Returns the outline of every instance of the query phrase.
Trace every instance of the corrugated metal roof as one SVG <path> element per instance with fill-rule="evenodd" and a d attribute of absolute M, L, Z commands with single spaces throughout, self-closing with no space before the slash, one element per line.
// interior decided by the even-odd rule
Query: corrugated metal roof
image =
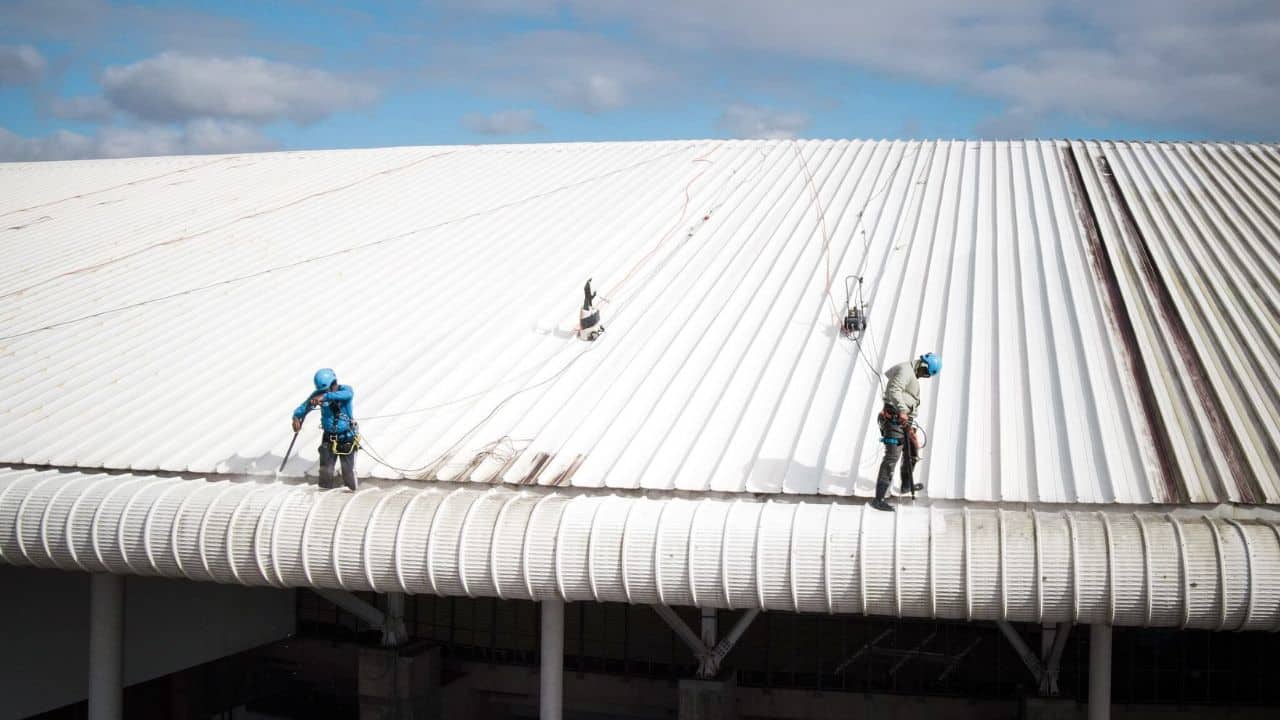
<path fill-rule="evenodd" d="M 1154 431 L 1168 436 L 1166 471 L 1172 487 L 1191 501 L 1276 502 L 1280 464 L 1280 387 L 1273 369 L 1280 352 L 1280 153 L 1273 147 L 1150 144 L 1076 143 L 1073 149 L 1093 203 L 1117 282 L 1141 366 L 1134 368 L 1153 389 L 1150 414 L 1161 421 Z"/>
<path fill-rule="evenodd" d="M 639 493 L 582 489 L 486 487 L 473 483 L 368 483 L 357 492 L 321 491 L 311 483 L 261 482 L 0 467 L 0 563 L 280 587 L 316 587 L 439 595 L 634 603 L 979 620 L 1266 630 L 1280 629 L 1280 530 L 1265 509 L 1255 518 L 1214 517 L 1200 513 L 1058 511 L 907 507 L 890 514 L 839 498 L 644 497 Z"/>
<path fill-rule="evenodd" d="M 732 492 L 869 495 L 880 451 L 873 417 L 880 402 L 875 372 L 930 349 L 945 359 L 941 377 L 924 382 L 923 420 L 931 435 L 922 470 L 930 498 L 1057 503 L 1277 502 L 1279 394 L 1265 370 L 1276 351 L 1280 150 L 1262 145 L 1118 145 L 1087 143 L 690 141 L 674 142 L 390 149 L 0 166 L 0 211 L 8 260 L 0 271 L 0 368 L 10 390 L 0 417 L 0 462 L 146 470 L 270 473 L 288 444 L 287 414 L 306 394 L 313 369 L 328 364 L 357 390 L 356 405 L 369 446 L 393 465 L 434 479 Z M 846 275 L 863 275 L 871 322 L 862 349 L 838 334 Z M 606 334 L 591 345 L 573 337 L 582 283 L 590 276 L 602 293 Z M 315 429 L 289 472 L 313 466 Z M 362 469 L 390 478 L 403 474 L 363 457 Z"/>

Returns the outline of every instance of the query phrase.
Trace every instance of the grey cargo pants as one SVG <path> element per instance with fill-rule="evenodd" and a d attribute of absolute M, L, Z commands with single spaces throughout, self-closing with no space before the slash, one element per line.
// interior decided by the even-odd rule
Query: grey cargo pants
<path fill-rule="evenodd" d="M 340 459 L 342 479 L 345 486 L 353 492 L 357 490 L 358 484 L 355 474 L 355 463 L 357 450 L 345 455 L 336 455 L 332 450 L 330 436 L 326 435 L 319 448 L 319 485 L 321 489 L 328 489 L 336 487 L 335 480 L 335 465 Z M 340 449 L 344 443 L 339 443 Z"/>
<path fill-rule="evenodd" d="M 904 428 L 892 419 L 880 419 L 879 425 L 882 438 L 891 442 L 884 442 L 884 454 L 877 477 L 876 488 L 876 499 L 884 499 L 889 490 L 895 465 L 901 460 L 900 476 L 903 492 L 909 492 L 914 481 L 914 465 L 916 458 L 915 448 L 909 446 L 909 440 Z M 907 457 L 903 459 L 904 449 L 907 453 Z"/>

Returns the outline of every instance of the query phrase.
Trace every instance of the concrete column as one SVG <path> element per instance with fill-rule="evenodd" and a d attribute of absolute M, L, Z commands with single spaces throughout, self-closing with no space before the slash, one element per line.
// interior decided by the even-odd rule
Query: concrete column
<path fill-rule="evenodd" d="M 540 686 L 539 690 L 540 712 L 540 720 L 562 720 L 563 664 L 564 628 L 564 601 L 558 598 L 543 600 L 540 604 L 541 626 L 540 644 Z"/>
<path fill-rule="evenodd" d="M 117 720 L 122 717 L 124 602 L 124 576 L 96 573 L 91 575 L 89 637 L 88 720 Z"/>
<path fill-rule="evenodd" d="M 1112 626 L 1094 623 L 1090 628 L 1088 711 L 1088 720 L 1110 720 L 1111 681 Z"/>
<path fill-rule="evenodd" d="M 440 678 L 442 664 L 440 647 L 421 642 L 400 648 L 364 647 L 359 650 L 357 686 L 359 697 L 359 717 L 363 720 L 406 720 L 410 718 L 441 718 Z"/>
<path fill-rule="evenodd" d="M 730 673 L 730 677 L 716 680 L 684 679 L 679 680 L 678 699 L 678 720 L 733 720 L 737 717 L 735 701 L 736 677 Z"/>

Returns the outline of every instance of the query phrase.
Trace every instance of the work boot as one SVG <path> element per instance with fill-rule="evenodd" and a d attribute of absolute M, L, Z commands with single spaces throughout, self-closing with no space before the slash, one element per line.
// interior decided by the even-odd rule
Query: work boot
<path fill-rule="evenodd" d="M 924 485 L 920 483 L 916 483 L 911 486 L 902 486 L 900 489 L 900 495 L 908 495 L 913 493 L 922 491 L 924 489 Z"/>
<path fill-rule="evenodd" d="M 894 507 L 882 498 L 875 498 L 870 504 L 871 508 L 881 511 L 894 512 Z"/>

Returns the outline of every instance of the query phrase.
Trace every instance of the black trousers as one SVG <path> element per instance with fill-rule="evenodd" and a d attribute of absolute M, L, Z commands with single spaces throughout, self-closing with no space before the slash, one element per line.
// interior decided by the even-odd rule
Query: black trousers
<path fill-rule="evenodd" d="M 888 494 L 894 469 L 901 458 L 900 476 L 903 493 L 910 492 L 914 481 L 914 466 L 917 460 L 916 449 L 912 446 L 904 428 L 892 419 L 880 419 L 879 424 L 882 438 L 892 441 L 884 443 L 884 454 L 877 477 L 876 490 L 876 499 L 883 499 Z"/>
<path fill-rule="evenodd" d="M 340 459 L 342 480 L 346 487 L 354 492 L 359 487 L 355 474 L 356 451 L 343 455 L 337 455 L 333 452 L 331 442 L 332 438 L 326 435 L 319 448 L 319 485 L 321 489 L 328 489 L 337 487 L 335 480 L 335 465 Z M 345 445 L 339 442 L 340 449 Z"/>

